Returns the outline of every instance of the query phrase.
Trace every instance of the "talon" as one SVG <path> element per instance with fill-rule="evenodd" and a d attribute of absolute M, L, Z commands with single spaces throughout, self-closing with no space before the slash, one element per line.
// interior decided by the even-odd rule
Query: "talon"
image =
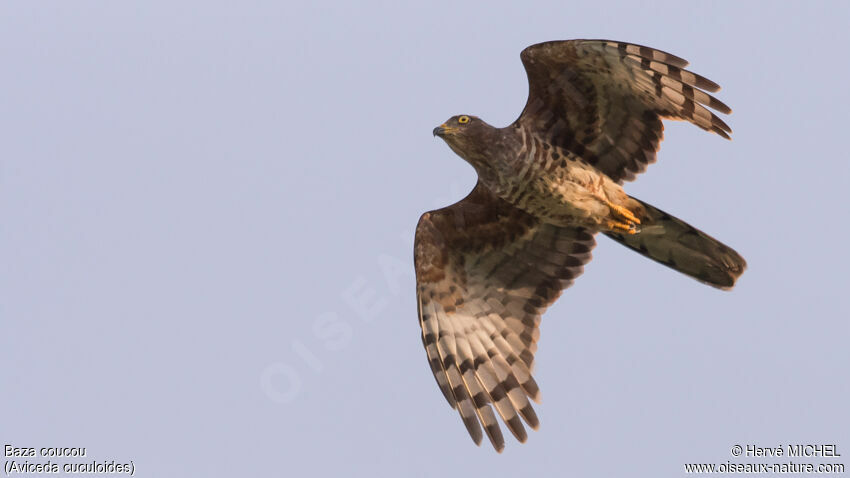
<path fill-rule="evenodd" d="M 629 222 L 637 224 L 641 224 L 641 221 L 629 210 L 623 207 L 606 200 L 607 206 L 615 213 L 621 216 Z"/>
<path fill-rule="evenodd" d="M 609 230 L 616 231 L 621 231 L 631 235 L 635 234 L 640 231 L 637 226 L 634 222 L 629 222 L 627 223 L 609 220 L 605 224 Z"/>

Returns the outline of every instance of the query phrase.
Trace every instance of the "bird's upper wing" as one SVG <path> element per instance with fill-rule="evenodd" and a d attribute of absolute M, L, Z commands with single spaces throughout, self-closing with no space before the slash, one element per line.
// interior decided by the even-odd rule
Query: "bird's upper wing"
<path fill-rule="evenodd" d="M 497 451 L 503 450 L 504 442 L 493 407 L 519 441 L 525 441 L 526 435 L 520 416 L 534 429 L 539 422 L 527 397 L 539 402 L 539 390 L 531 374 L 541 314 L 583 270 L 595 242 L 592 234 L 580 227 L 559 227 L 545 224 L 495 196 L 479 183 L 469 196 L 452 206 L 423 214 L 417 226 L 414 249 L 419 317 L 424 345 L 435 378 L 450 405 L 457 408 L 473 440 L 479 445 L 482 438 L 481 424 Z"/>
<path fill-rule="evenodd" d="M 704 91 L 717 92 L 720 88 L 716 83 L 684 69 L 688 62 L 676 56 L 648 47 L 606 40 L 570 40 L 541 43 L 526 48 L 520 55 L 529 79 L 529 97 L 524 110 L 516 122 L 536 132 L 544 140 L 573 152 L 618 182 L 632 179 L 656 159 L 656 152 L 663 137 L 662 118 L 685 120 L 728 139 L 732 129 L 705 107 L 728 114 L 732 109 Z"/>

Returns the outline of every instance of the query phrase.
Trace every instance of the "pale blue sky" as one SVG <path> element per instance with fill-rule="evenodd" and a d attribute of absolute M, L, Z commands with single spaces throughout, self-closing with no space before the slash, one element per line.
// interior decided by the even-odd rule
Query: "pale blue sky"
<path fill-rule="evenodd" d="M 310 6 L 275 2 L 5 2 L 0 13 L 0 443 L 21 446 L 86 446 L 91 460 L 135 461 L 138 476 L 455 476 L 681 476 L 686 462 L 757 462 L 728 453 L 733 444 L 837 443 L 846 463 L 850 454 L 847 207 L 850 8 L 846 2 L 421 2 Z M 473 113 L 496 125 L 509 124 L 521 111 L 528 91 L 518 52 L 533 42 L 571 38 L 612 38 L 657 47 L 688 59 L 693 69 L 724 86 L 718 97 L 733 108 L 731 143 L 689 125 L 669 123 L 658 163 L 626 190 L 734 246 L 750 266 L 731 294 L 710 289 L 600 237 L 593 262 L 543 319 L 536 377 L 542 389 L 541 427 L 523 446 L 510 439 L 503 455 L 475 446 L 435 385 L 421 345 L 414 298 L 412 232 L 420 213 L 460 200 L 475 183 L 474 171 L 430 132 L 452 114 Z"/>

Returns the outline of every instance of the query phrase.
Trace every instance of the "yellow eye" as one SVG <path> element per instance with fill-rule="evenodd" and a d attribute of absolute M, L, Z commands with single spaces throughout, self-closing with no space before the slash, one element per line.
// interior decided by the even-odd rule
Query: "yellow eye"
<path fill-rule="evenodd" d="M 464 115 L 465 116 L 460 116 L 458 119 L 458 123 L 461 124 L 465 124 L 469 122 L 470 120 L 470 118 L 469 117 Z"/>

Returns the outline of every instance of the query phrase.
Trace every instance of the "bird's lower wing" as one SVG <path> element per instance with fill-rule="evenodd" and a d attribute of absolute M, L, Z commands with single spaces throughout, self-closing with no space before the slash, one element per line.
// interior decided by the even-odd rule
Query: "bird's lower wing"
<path fill-rule="evenodd" d="M 451 406 L 457 408 L 473 440 L 480 445 L 483 428 L 498 452 L 505 446 L 497 418 L 497 413 L 518 440 L 525 441 L 527 435 L 520 416 L 533 429 L 539 425 L 528 398 L 539 402 L 539 390 L 531 374 L 541 314 L 582 271 L 595 244 L 593 235 L 582 228 L 554 226 L 542 223 L 491 194 L 480 183 L 467 198 L 449 207 L 426 213 L 420 218 L 415 237 L 415 260 L 419 317 L 425 349 L 437 383 Z"/>

